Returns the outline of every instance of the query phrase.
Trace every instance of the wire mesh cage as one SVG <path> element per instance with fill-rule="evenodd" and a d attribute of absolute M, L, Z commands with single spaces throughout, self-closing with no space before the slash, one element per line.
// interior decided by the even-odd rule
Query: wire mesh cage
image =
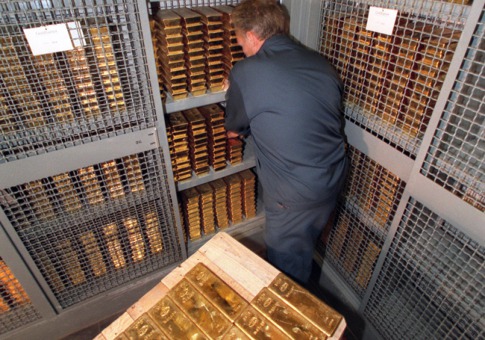
<path fill-rule="evenodd" d="M 132 131 L 155 126 L 156 115 L 151 92 L 137 1 L 65 1 L 61 0 L 27 1 L 14 0 L 0 3 L 0 131 L 0 163 L 8 162 L 23 158 L 85 143 Z M 36 47 L 35 40 L 40 40 L 41 48 Z"/>
<path fill-rule="evenodd" d="M 458 76 L 456 80 L 421 170 L 422 174 L 470 204 L 482 212 L 485 211 L 485 168 L 484 164 L 485 154 L 485 110 L 484 106 L 485 90 L 484 70 L 485 66 L 485 41 L 484 37 L 485 25 L 485 9 L 484 9 L 473 35 Z"/>
<path fill-rule="evenodd" d="M 320 52 L 330 60 L 340 73 L 345 85 L 345 94 L 346 118 L 374 134 L 401 152 L 413 158 L 417 153 L 451 62 L 469 10 L 468 1 L 456 1 L 455 3 L 431 1 L 370 1 L 366 2 L 340 1 L 323 1 L 322 5 L 321 22 L 321 39 Z M 370 31 L 367 27 L 370 6 L 382 7 L 398 11 L 392 35 Z"/>
<path fill-rule="evenodd" d="M 63 308 L 67 307 L 136 278 L 152 272 L 182 259 L 182 251 L 175 227 L 173 205 L 167 192 L 167 177 L 159 150 L 155 149 L 52 176 L 2 190 L 1 199 L 2 206 L 13 228 L 36 265 L 41 275 Z"/>
<path fill-rule="evenodd" d="M 483 313 L 485 306 L 484 284 L 485 280 L 485 248 L 461 232 L 411 197 L 399 226 L 364 312 L 366 316 L 386 339 L 479 339 L 484 337 L 485 321 Z"/>
<path fill-rule="evenodd" d="M 336 219 L 325 250 L 325 255 L 360 297 L 364 295 L 374 268 L 403 192 L 405 183 L 386 169 L 355 148 L 350 146 L 349 151 L 351 166 L 347 187 L 338 204 Z"/>
<path fill-rule="evenodd" d="M 29 297 L 20 283 L 12 272 L 10 268 L 0 256 L 0 335 L 35 321 L 41 319 L 40 315 L 33 305 Z"/>

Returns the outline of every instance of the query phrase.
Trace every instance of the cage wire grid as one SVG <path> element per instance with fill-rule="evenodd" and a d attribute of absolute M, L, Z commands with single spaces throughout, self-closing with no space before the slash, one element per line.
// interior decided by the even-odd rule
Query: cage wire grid
<path fill-rule="evenodd" d="M 157 270 L 182 259 L 182 253 L 174 222 L 174 213 L 165 189 L 167 185 L 160 150 L 151 150 L 64 173 L 58 174 L 3 190 L 1 200 L 3 209 L 16 232 L 61 306 L 65 308 L 139 277 Z"/>
<path fill-rule="evenodd" d="M 38 312 L 25 291 L 11 270 L 0 256 L 0 334 L 4 333 L 30 323 L 41 319 L 41 316 Z"/>
<path fill-rule="evenodd" d="M 36 1 L 14 1 L 0 3 L 0 131 L 0 163 L 8 162 L 117 135 L 155 126 L 156 122 L 155 108 L 151 94 L 147 63 L 139 16 L 139 9 L 136 1 L 58 1 L 54 0 Z M 34 55 L 24 33 L 24 29 L 46 28 L 52 25 L 66 25 L 74 48 L 65 51 Z"/>
<path fill-rule="evenodd" d="M 397 177 L 354 147 L 349 147 L 349 154 L 351 166 L 346 189 L 339 199 L 336 216 L 329 238 L 328 243 L 323 251 L 330 262 L 359 297 L 363 298 L 374 269 L 375 264 L 380 253 L 404 190 L 405 183 Z"/>
<path fill-rule="evenodd" d="M 485 89 L 485 79 L 483 75 L 485 66 L 485 41 L 484 37 L 485 19 L 485 8 L 475 30 L 459 73 L 434 136 L 421 170 L 422 174 L 439 185 L 445 188 L 482 212 L 485 210 L 485 168 L 484 164 L 485 154 L 485 111 L 484 107 Z"/>
<path fill-rule="evenodd" d="M 321 13 L 321 37 L 320 52 L 330 60 L 339 72 L 345 84 L 345 114 L 346 118 L 378 137 L 404 154 L 415 158 L 424 134 L 451 61 L 470 7 L 467 1 L 455 3 L 432 1 L 372 1 L 362 2 L 346 1 L 342 2 L 323 1 Z M 392 36 L 365 30 L 370 6 L 380 7 L 397 10 L 397 17 Z"/>
<path fill-rule="evenodd" d="M 401 339 L 405 338 L 422 339 L 475 339 L 484 338 L 485 318 L 483 313 L 485 305 L 484 287 L 485 271 L 484 262 L 485 248 L 471 239 L 411 197 L 406 209 L 364 312 L 366 316 L 386 339 Z"/>

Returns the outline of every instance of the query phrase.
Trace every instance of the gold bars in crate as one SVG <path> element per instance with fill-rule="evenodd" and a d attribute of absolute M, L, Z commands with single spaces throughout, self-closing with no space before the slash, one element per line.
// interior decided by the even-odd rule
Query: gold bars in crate
<path fill-rule="evenodd" d="M 223 179 L 218 179 L 209 183 L 212 187 L 214 191 L 215 203 L 214 202 L 215 208 L 215 212 L 216 224 L 218 228 L 225 228 L 229 226 L 229 220 L 227 200 L 228 200 L 227 193 L 227 186 Z"/>
<path fill-rule="evenodd" d="M 84 233 L 80 236 L 80 240 L 92 271 L 94 275 L 98 277 L 104 275 L 107 271 L 100 248 L 98 244 L 95 236 L 92 230 Z"/>
<path fill-rule="evenodd" d="M 156 212 L 149 212 L 145 214 L 145 219 L 146 231 L 148 238 L 151 252 L 154 254 L 163 251 L 163 241 L 161 232 L 161 228 Z M 155 211 L 155 207 L 154 208 Z"/>
<path fill-rule="evenodd" d="M 185 224 L 187 231 L 188 236 L 190 240 L 200 239 L 201 235 L 201 229 L 200 206 L 200 200 L 199 193 L 195 187 L 184 190 L 181 192 L 182 200 L 182 208 L 184 216 Z"/>
<path fill-rule="evenodd" d="M 283 332 L 273 323 L 256 310 L 253 306 L 248 306 L 236 320 L 237 327 L 241 329 L 249 338 L 254 339 L 282 339 L 287 338 Z"/>
<path fill-rule="evenodd" d="M 287 338 L 298 340 L 301 339 L 319 339 L 323 340 L 327 339 L 327 336 L 296 310 L 267 288 L 265 286 L 257 295 L 251 303 L 260 313 L 275 324 L 285 333 Z"/>
<path fill-rule="evenodd" d="M 82 205 L 80 199 L 68 173 L 65 173 L 51 177 L 53 178 L 54 185 L 58 193 L 63 204 L 65 210 L 69 212 L 73 212 L 81 209 Z"/>
<path fill-rule="evenodd" d="M 237 138 L 229 138 L 226 142 L 226 156 L 227 160 L 231 165 L 235 165 L 241 163 L 243 159 L 243 155 L 244 143 L 241 139 Z"/>
<path fill-rule="evenodd" d="M 143 179 L 143 177 L 138 156 L 136 155 L 131 155 L 123 158 L 123 162 L 125 169 L 126 175 L 128 179 L 128 182 L 131 192 L 139 192 L 145 190 Z"/>
<path fill-rule="evenodd" d="M 221 337 L 229 328 L 231 324 L 224 314 L 213 305 L 209 301 L 206 297 L 193 286 L 189 281 L 184 278 L 178 282 L 176 286 L 171 289 L 168 294 L 171 298 L 178 306 L 182 311 L 186 315 L 211 339 L 215 339 Z"/>
<path fill-rule="evenodd" d="M 33 181 L 25 185 L 25 188 L 28 194 L 29 201 L 32 206 L 34 211 L 37 218 L 41 220 L 47 220 L 55 217 L 55 213 L 54 208 L 43 185 L 41 180 L 36 180 L 38 181 Z"/>
<path fill-rule="evenodd" d="M 191 321 L 170 298 L 169 296 L 165 296 L 153 307 L 148 312 L 148 314 L 158 327 L 165 332 L 169 339 L 208 339 L 198 326 Z"/>
<path fill-rule="evenodd" d="M 142 261 L 145 257 L 146 253 L 145 252 L 145 244 L 140 226 L 137 219 L 131 217 L 123 220 L 123 224 L 127 232 L 129 244 L 130 244 L 132 260 L 136 262 Z"/>
<path fill-rule="evenodd" d="M 190 281 L 199 291 L 202 294 L 232 322 L 236 319 L 248 304 L 244 299 L 225 282 L 202 263 L 198 263 L 185 275 L 186 279 Z"/>
<path fill-rule="evenodd" d="M 232 224 L 237 224 L 243 220 L 242 206 L 242 192 L 241 179 L 237 174 L 233 174 L 224 178 L 224 182 L 225 181 L 228 188 L 228 201 L 227 199 L 228 204 L 229 218 Z"/>
<path fill-rule="evenodd" d="M 242 199 L 243 213 L 246 219 L 251 218 L 256 216 L 256 175 L 250 170 L 248 169 L 238 173 L 241 178 L 242 184 Z"/>
<path fill-rule="evenodd" d="M 318 328 L 328 336 L 332 336 L 342 319 L 342 316 L 331 308 L 318 299 L 309 292 L 297 284 L 285 275 L 281 273 L 276 276 L 269 286 L 269 289 L 277 296 L 294 308 L 310 321 Z"/>
<path fill-rule="evenodd" d="M 95 55 L 99 74 L 101 78 L 101 87 L 104 92 L 103 97 L 107 102 L 109 109 L 121 111 L 125 109 L 125 104 L 124 95 L 121 86 L 120 76 L 116 62 L 115 55 L 113 36 L 110 31 L 110 27 L 106 26 L 99 27 L 91 27 L 89 30 L 93 42 Z"/>
<path fill-rule="evenodd" d="M 191 167 L 196 174 L 199 175 L 208 173 L 210 169 L 209 164 L 209 158 L 207 146 L 208 136 L 204 116 L 199 112 L 197 108 L 184 110 L 183 113 L 188 123 L 189 149 L 190 153 Z"/>
<path fill-rule="evenodd" d="M 215 220 L 214 211 L 215 213 L 214 204 L 214 192 L 212 187 L 208 183 L 204 183 L 204 184 L 197 186 L 197 189 L 200 194 L 200 204 L 202 223 L 202 227 L 205 235 L 215 232 Z"/>
<path fill-rule="evenodd" d="M 203 106 L 198 108 L 199 111 L 205 119 L 205 123 L 206 123 L 208 140 L 207 145 L 209 157 L 209 165 L 216 171 L 226 168 L 227 164 L 226 159 L 226 131 L 224 125 L 224 112 L 220 106 L 216 104 Z"/>
<path fill-rule="evenodd" d="M 114 199 L 120 197 L 124 196 L 124 192 L 123 187 L 119 173 L 117 167 L 116 161 L 111 161 L 100 164 L 104 175 L 106 187 L 107 187 L 110 197 Z"/>
<path fill-rule="evenodd" d="M 371 277 L 373 270 L 373 266 L 379 255 L 381 250 L 373 241 L 369 241 L 365 248 L 357 274 L 355 280 L 358 285 L 363 289 L 365 289 Z"/>
<path fill-rule="evenodd" d="M 112 223 L 103 227 L 103 231 L 104 237 L 113 266 L 117 269 L 124 267 L 126 265 L 126 261 L 124 255 L 119 233 L 116 223 Z"/>

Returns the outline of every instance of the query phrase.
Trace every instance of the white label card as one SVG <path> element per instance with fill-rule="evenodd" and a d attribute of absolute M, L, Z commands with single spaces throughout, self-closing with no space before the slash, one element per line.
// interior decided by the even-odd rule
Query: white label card
<path fill-rule="evenodd" d="M 375 7 L 370 6 L 369 10 L 369 14 L 367 23 L 366 30 L 372 31 L 389 35 L 391 35 L 394 27 L 397 16 L 398 11 L 390 9 Z"/>
<path fill-rule="evenodd" d="M 37 27 L 37 28 L 24 29 L 24 32 L 33 55 L 39 55 L 64 51 L 70 50 L 74 49 L 71 37 L 69 34 L 67 25 L 65 23 L 59 24 Z"/>

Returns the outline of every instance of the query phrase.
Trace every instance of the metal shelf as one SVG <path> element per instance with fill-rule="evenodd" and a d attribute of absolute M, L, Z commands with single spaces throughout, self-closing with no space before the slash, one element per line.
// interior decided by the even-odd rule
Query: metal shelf
<path fill-rule="evenodd" d="M 169 114 L 175 112 L 179 111 L 211 104 L 225 101 L 225 91 L 212 93 L 208 92 L 207 94 L 200 96 L 193 96 L 190 94 L 186 99 L 174 101 L 168 98 L 164 106 L 165 112 Z"/>

